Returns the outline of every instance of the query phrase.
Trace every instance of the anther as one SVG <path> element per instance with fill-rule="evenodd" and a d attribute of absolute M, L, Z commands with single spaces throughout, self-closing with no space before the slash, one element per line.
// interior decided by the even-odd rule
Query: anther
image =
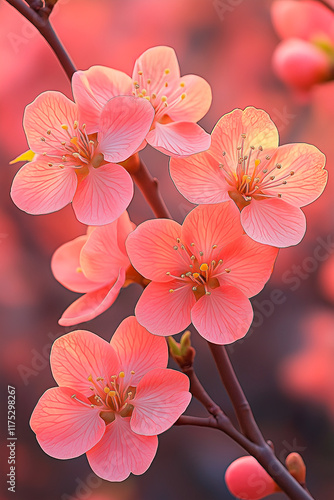
<path fill-rule="evenodd" d="M 194 274 L 193 272 L 193 277 L 196 279 L 201 275 L 197 272 L 195 272 Z"/>
<path fill-rule="evenodd" d="M 207 291 L 204 293 L 207 295 L 211 295 L 211 292 Z"/>
<path fill-rule="evenodd" d="M 48 135 L 52 134 L 51 133 L 51 129 L 48 129 L 47 132 Z"/>
<path fill-rule="evenodd" d="M 164 72 L 166 75 L 170 73 L 170 69 L 168 68 L 166 68 Z"/>
<path fill-rule="evenodd" d="M 67 131 L 68 130 L 68 126 L 66 124 L 62 124 L 61 127 L 63 129 Z"/>
<path fill-rule="evenodd" d="M 268 171 L 269 170 L 265 169 L 264 168 L 263 173 L 267 173 Z"/>
<path fill-rule="evenodd" d="M 43 137 L 42 136 L 40 140 L 43 142 L 44 142 L 47 140 Z"/>
<path fill-rule="evenodd" d="M 186 97 L 186 93 L 182 93 L 181 96 L 181 100 L 184 100 Z"/>
<path fill-rule="evenodd" d="M 197 291 L 197 287 L 193 286 L 195 287 L 192 287 L 193 292 L 194 291 Z"/>
<path fill-rule="evenodd" d="M 226 269 L 225 270 L 226 273 L 230 273 L 231 271 L 232 270 L 228 268 Z"/>
<path fill-rule="evenodd" d="M 122 370 L 119 374 L 119 375 L 120 378 L 124 378 L 125 376 L 125 374 Z"/>
<path fill-rule="evenodd" d="M 162 102 L 166 102 L 167 101 L 167 97 L 166 96 L 162 96 L 161 99 Z"/>
<path fill-rule="evenodd" d="M 272 158 L 268 155 L 264 158 L 266 158 L 266 160 L 270 160 Z"/>
<path fill-rule="evenodd" d="M 291 176 L 295 174 L 294 173 L 296 172 L 292 171 L 290 173 Z"/>
<path fill-rule="evenodd" d="M 168 275 L 172 274 L 170 272 L 166 272 L 166 275 L 170 276 Z"/>
<path fill-rule="evenodd" d="M 191 260 L 195 260 L 196 259 L 195 255 L 191 255 L 190 259 L 191 257 Z"/>
<path fill-rule="evenodd" d="M 180 87 L 183 87 L 181 88 L 185 87 L 185 83 L 183 82 L 181 82 L 180 85 Z"/>
<path fill-rule="evenodd" d="M 180 243 L 181 242 L 180 238 L 176 238 L 177 243 Z"/>
<path fill-rule="evenodd" d="M 185 274 L 181 274 L 180 278 L 181 276 L 181 278 L 185 278 Z"/>
<path fill-rule="evenodd" d="M 200 251 L 199 254 L 201 256 L 203 256 L 203 251 Z"/>
<path fill-rule="evenodd" d="M 282 184 L 286 185 L 287 183 L 287 181 L 285 179 L 282 183 Z"/>
<path fill-rule="evenodd" d="M 212 249 L 218 248 L 217 247 L 217 245 L 215 243 L 213 246 L 212 244 Z"/>
<path fill-rule="evenodd" d="M 169 289 L 169 293 L 173 293 L 174 291 L 174 289 Z"/>
<path fill-rule="evenodd" d="M 138 75 L 142 76 L 143 75 L 143 71 L 139 70 L 138 73 Z"/>
<path fill-rule="evenodd" d="M 147 83 L 150 84 L 151 83 L 151 79 L 147 79 Z"/>
<path fill-rule="evenodd" d="M 202 265 L 201 263 L 200 270 L 203 271 L 207 271 L 209 267 L 208 268 L 208 264 L 204 263 Z"/>
<path fill-rule="evenodd" d="M 276 167 L 277 169 L 281 169 L 282 167 L 282 165 L 281 164 L 277 164 Z"/>
<path fill-rule="evenodd" d="M 153 92 L 151 96 L 152 98 L 153 99 L 154 99 L 158 96 L 154 93 Z"/>
<path fill-rule="evenodd" d="M 51 167 L 54 165 L 52 163 L 48 163 L 48 166 Z"/>
<path fill-rule="evenodd" d="M 270 180 L 274 180 L 275 178 L 275 176 L 270 176 Z"/>
<path fill-rule="evenodd" d="M 242 133 L 241 136 L 244 140 L 246 138 L 246 134 L 244 133 Z"/>
<path fill-rule="evenodd" d="M 104 386 L 104 391 L 107 395 L 110 391 L 110 388 L 106 386 L 105 388 Z"/>
<path fill-rule="evenodd" d="M 165 82 L 165 87 L 168 87 L 168 82 Z"/>
<path fill-rule="evenodd" d="M 78 126 L 78 121 L 74 121 L 74 128 L 75 130 Z"/>
<path fill-rule="evenodd" d="M 174 246 L 173 247 L 174 250 L 178 250 L 178 246 L 176 245 Z"/>

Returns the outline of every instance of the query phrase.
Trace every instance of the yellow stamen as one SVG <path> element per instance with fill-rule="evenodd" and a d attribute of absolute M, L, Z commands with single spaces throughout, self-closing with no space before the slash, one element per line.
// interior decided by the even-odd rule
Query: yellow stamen
<path fill-rule="evenodd" d="M 193 272 L 193 276 L 196 280 L 200 275 L 200 274 L 196 272 L 194 274 Z"/>
<path fill-rule="evenodd" d="M 76 136 L 75 136 L 71 138 L 70 141 L 70 142 L 76 146 L 78 146 L 78 140 Z"/>
<path fill-rule="evenodd" d="M 166 75 L 170 73 L 170 69 L 166 68 L 164 72 Z"/>
<path fill-rule="evenodd" d="M 119 375 L 120 378 L 124 378 L 125 376 L 125 374 L 122 370 L 119 374 Z"/>
<path fill-rule="evenodd" d="M 79 273 L 83 272 L 81 267 L 77 267 L 76 270 L 77 273 Z"/>
<path fill-rule="evenodd" d="M 226 269 L 225 270 L 226 273 L 230 273 L 231 271 L 232 270 L 228 268 Z"/>
<path fill-rule="evenodd" d="M 256 159 L 255 162 L 255 168 L 259 166 L 258 165 L 262 162 L 261 161 L 260 159 Z"/>
<path fill-rule="evenodd" d="M 184 93 L 181 95 L 181 99 L 184 100 L 186 97 L 186 93 Z"/>
<path fill-rule="evenodd" d="M 203 271 L 207 271 L 208 269 L 208 264 L 204 263 L 202 265 L 201 263 L 200 270 Z"/>
<path fill-rule="evenodd" d="M 106 394 L 110 393 L 110 388 L 106 386 L 105 388 L 104 386 L 104 391 Z"/>
<path fill-rule="evenodd" d="M 68 126 L 66 124 L 62 124 L 61 127 L 63 129 L 67 131 L 68 130 Z"/>
<path fill-rule="evenodd" d="M 161 99 L 162 102 L 166 102 L 167 101 L 167 97 L 166 96 L 162 96 Z"/>

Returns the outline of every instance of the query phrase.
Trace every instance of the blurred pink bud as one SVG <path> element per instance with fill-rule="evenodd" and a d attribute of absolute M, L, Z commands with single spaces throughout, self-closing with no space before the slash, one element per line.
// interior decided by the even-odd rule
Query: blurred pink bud
<path fill-rule="evenodd" d="M 247 500 L 259 500 L 280 490 L 279 488 L 273 480 L 254 457 L 250 456 L 244 456 L 234 461 L 227 469 L 225 475 L 226 484 L 231 494 L 240 499 Z"/>
<path fill-rule="evenodd" d="M 283 41 L 278 46 L 273 56 L 273 68 L 278 77 L 287 84 L 302 90 L 307 90 L 315 84 L 326 81 L 330 78 L 331 72 L 330 60 L 324 51 L 307 41 L 295 38 L 291 38 Z"/>

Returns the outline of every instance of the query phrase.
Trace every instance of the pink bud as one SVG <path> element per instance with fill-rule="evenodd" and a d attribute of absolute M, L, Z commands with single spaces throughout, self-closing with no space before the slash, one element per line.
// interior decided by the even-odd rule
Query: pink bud
<path fill-rule="evenodd" d="M 274 481 L 254 457 L 250 456 L 244 456 L 234 461 L 227 469 L 225 475 L 226 484 L 231 494 L 240 499 L 247 500 L 259 500 L 280 490 Z"/>
<path fill-rule="evenodd" d="M 273 68 L 278 77 L 287 84 L 293 87 L 304 90 L 310 89 L 315 84 L 323 82 L 330 78 L 330 61 L 326 54 L 320 49 L 308 42 L 300 39 L 291 38 L 280 43 L 273 55 Z"/>

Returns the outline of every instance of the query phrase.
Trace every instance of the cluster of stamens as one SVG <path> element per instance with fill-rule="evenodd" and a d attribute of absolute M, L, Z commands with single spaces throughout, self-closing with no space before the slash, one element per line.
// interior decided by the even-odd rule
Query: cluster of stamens
<path fill-rule="evenodd" d="M 125 387 L 124 380 L 125 374 L 122 370 L 118 375 L 112 375 L 109 380 L 105 380 L 102 376 L 98 377 L 94 380 L 91 374 L 88 376 L 88 380 L 92 385 L 88 388 L 92 391 L 92 395 L 87 399 L 91 402 L 89 404 L 77 398 L 76 394 L 72 394 L 71 398 L 88 407 L 94 408 L 99 407 L 102 412 L 102 418 L 104 418 L 106 412 L 110 412 L 113 414 L 104 419 L 110 421 L 110 417 L 112 418 L 115 413 L 121 414 L 122 416 L 126 416 L 131 412 L 133 407 L 130 402 L 134 397 L 135 393 L 135 388 L 131 386 L 131 381 L 135 372 L 131 371 L 131 376 L 129 381 Z"/>
<path fill-rule="evenodd" d="M 190 244 L 191 250 L 181 242 L 180 237 L 175 240 L 177 244 L 173 246 L 173 249 L 178 252 L 185 264 L 185 266 L 188 270 L 179 276 L 173 275 L 168 270 L 165 274 L 176 280 L 180 281 L 181 287 L 168 289 L 170 293 L 180 290 L 192 284 L 192 289 L 197 299 L 204 295 L 210 295 L 212 289 L 219 287 L 219 282 L 218 278 L 223 275 L 231 272 L 231 268 L 224 268 L 223 261 L 222 259 L 203 262 L 204 251 L 196 249 L 195 243 Z M 213 251 L 217 249 L 217 245 L 213 243 L 212 248 Z"/>
<path fill-rule="evenodd" d="M 286 185 L 290 177 L 294 175 L 295 171 L 285 172 L 283 175 L 279 173 L 283 166 L 279 163 L 274 163 L 274 158 L 268 155 L 260 159 L 259 157 L 263 150 L 261 145 L 257 149 L 251 145 L 248 154 L 245 154 L 244 147 L 244 143 L 246 138 L 246 134 L 241 134 L 241 145 L 237 147 L 238 153 L 238 160 L 236 169 L 229 165 L 226 161 L 219 165 L 227 183 L 232 187 L 231 191 L 235 191 L 242 195 L 246 202 L 250 202 L 253 196 L 266 197 L 271 197 L 270 193 L 265 192 L 273 188 Z M 279 193 L 277 195 L 280 199 L 283 195 Z M 223 156 L 226 157 L 226 152 L 223 152 Z"/>
<path fill-rule="evenodd" d="M 138 70 L 138 79 L 133 81 L 134 88 L 133 95 L 137 97 L 141 97 L 149 100 L 155 109 L 156 115 L 162 116 L 168 113 L 167 112 L 166 108 L 171 106 L 177 102 L 185 99 L 187 95 L 185 91 L 185 83 L 181 81 L 179 86 L 173 87 L 171 92 L 166 92 L 170 84 L 167 80 L 163 83 L 161 89 L 159 89 L 158 93 L 152 92 L 151 87 L 151 78 L 145 79 L 142 71 Z M 166 78 L 170 74 L 170 69 L 166 68 L 163 73 Z M 164 94 L 169 93 L 168 97 Z"/>

